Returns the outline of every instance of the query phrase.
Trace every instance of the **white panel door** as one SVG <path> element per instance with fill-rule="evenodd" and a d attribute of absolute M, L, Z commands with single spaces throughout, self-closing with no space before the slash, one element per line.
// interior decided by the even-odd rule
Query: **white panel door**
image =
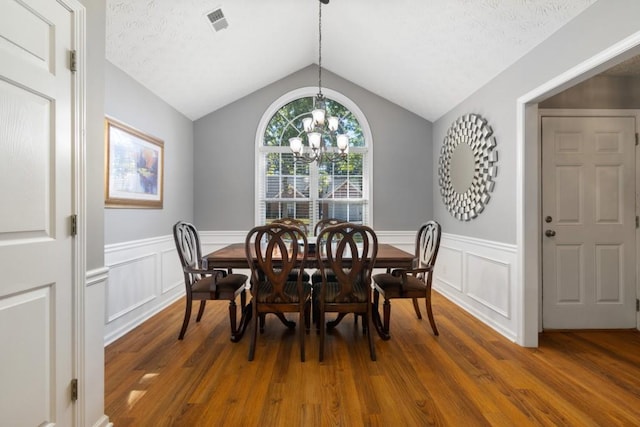
<path fill-rule="evenodd" d="M 70 233 L 70 217 L 73 211 L 72 114 L 72 74 L 69 70 L 69 54 L 73 41 L 72 13 L 53 0 L 2 0 L 0 7 L 0 337 L 0 426 L 72 426 L 74 422 L 74 404 L 71 398 L 70 384 L 73 377 L 73 286 L 73 239 Z"/>
<path fill-rule="evenodd" d="M 543 327 L 549 329 L 632 328 L 636 326 L 635 302 L 636 298 L 635 190 L 635 119 L 631 117 L 542 117 L 542 168 Z"/>

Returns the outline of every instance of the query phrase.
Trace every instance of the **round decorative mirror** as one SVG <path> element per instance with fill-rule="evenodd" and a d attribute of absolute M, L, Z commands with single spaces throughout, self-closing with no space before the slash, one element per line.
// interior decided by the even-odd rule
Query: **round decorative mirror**
<path fill-rule="evenodd" d="M 495 183 L 493 179 L 497 174 L 497 159 L 496 142 L 491 128 L 481 116 L 474 114 L 468 114 L 457 119 L 448 130 L 441 149 L 438 168 L 440 189 L 443 200 L 450 213 L 457 219 L 467 221 L 476 217 L 484 208 L 488 202 Z"/>

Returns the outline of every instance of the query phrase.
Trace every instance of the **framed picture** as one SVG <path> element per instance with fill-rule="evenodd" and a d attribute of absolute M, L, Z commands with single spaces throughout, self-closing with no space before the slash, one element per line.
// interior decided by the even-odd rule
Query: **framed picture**
<path fill-rule="evenodd" d="M 110 118 L 106 118 L 105 125 L 106 154 L 105 159 L 105 206 L 117 208 L 163 208 L 163 178 L 164 142 Z"/>

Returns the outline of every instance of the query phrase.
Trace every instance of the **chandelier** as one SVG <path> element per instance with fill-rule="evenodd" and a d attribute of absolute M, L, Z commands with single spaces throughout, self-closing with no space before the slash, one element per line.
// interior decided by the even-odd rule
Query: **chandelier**
<path fill-rule="evenodd" d="M 318 92 L 314 99 L 314 109 L 302 121 L 304 131 L 297 136 L 289 139 L 290 148 L 296 160 L 300 160 L 306 163 L 316 162 L 320 164 L 326 161 L 334 163 L 347 157 L 349 145 L 349 139 L 346 134 L 338 133 L 339 123 L 339 118 L 327 115 L 325 98 L 322 92 L 321 76 L 322 72 L 322 4 L 328 4 L 329 0 L 319 0 L 319 21 L 318 86 Z M 338 150 L 330 150 L 334 145 Z M 306 147 L 304 141 L 306 138 Z"/>

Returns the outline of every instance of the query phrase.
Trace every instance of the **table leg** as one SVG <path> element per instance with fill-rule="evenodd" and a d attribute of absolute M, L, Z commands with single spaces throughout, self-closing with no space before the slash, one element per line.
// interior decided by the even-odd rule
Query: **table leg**
<path fill-rule="evenodd" d="M 240 321 L 237 329 L 232 332 L 231 339 L 232 342 L 239 342 L 243 336 L 246 329 L 252 317 L 252 301 L 251 301 L 242 308 L 242 312 Z"/>
<path fill-rule="evenodd" d="M 389 340 L 390 336 L 388 332 L 384 331 L 384 328 L 379 314 L 377 304 L 377 300 L 376 303 L 372 303 L 372 322 L 377 332 L 381 339 L 385 340 Z"/>

